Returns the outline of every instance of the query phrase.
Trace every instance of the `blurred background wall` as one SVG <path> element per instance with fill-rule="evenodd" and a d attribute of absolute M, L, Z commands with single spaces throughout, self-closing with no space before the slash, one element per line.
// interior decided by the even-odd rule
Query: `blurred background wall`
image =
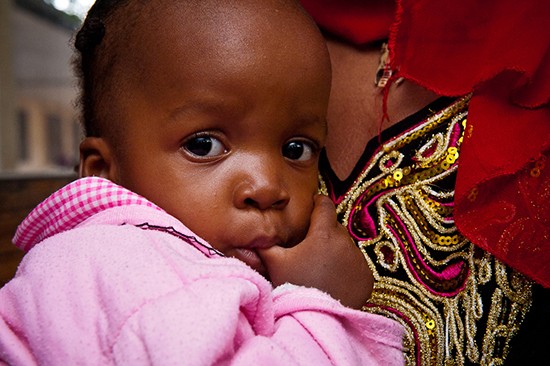
<path fill-rule="evenodd" d="M 54 191 L 76 177 L 74 169 L 78 161 L 78 146 L 81 134 L 75 103 L 77 98 L 76 83 L 70 64 L 72 56 L 71 39 L 81 23 L 81 19 L 94 0 L 0 0 L 0 286 L 12 277 L 23 254 L 10 243 L 17 226 L 33 207 Z"/>

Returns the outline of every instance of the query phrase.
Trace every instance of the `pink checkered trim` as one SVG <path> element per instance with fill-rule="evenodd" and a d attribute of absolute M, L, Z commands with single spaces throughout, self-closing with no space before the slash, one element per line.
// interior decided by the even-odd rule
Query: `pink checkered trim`
<path fill-rule="evenodd" d="M 76 180 L 54 193 L 35 208 L 19 226 L 13 239 L 15 245 L 26 251 L 32 248 L 35 244 L 56 233 L 70 229 L 94 214 L 109 208 L 127 205 L 143 205 L 155 208 L 162 211 L 160 208 L 139 195 L 128 190 L 108 180 L 97 177 L 89 177 Z"/>

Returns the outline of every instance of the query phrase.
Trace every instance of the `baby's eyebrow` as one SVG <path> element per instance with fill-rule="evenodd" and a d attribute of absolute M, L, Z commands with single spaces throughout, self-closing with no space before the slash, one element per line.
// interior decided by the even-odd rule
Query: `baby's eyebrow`
<path fill-rule="evenodd" d="M 195 101 L 191 101 L 187 102 L 182 105 L 177 107 L 170 112 L 170 119 L 177 119 L 181 114 L 185 114 L 197 112 L 211 111 L 215 112 L 219 112 L 223 110 L 223 103 L 200 100 Z"/>
<path fill-rule="evenodd" d="M 186 101 L 181 105 L 175 108 L 169 112 L 168 121 L 176 121 L 183 117 L 195 114 L 203 113 L 218 114 L 223 114 L 225 115 L 230 114 L 229 104 L 219 99 L 205 98 L 200 98 Z"/>

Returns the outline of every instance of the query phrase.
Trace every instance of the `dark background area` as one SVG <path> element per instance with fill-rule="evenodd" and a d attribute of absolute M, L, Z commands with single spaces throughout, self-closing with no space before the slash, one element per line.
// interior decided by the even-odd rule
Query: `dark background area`
<path fill-rule="evenodd" d="M 4 178 L 0 179 L 0 287 L 12 278 L 24 253 L 13 245 L 11 241 L 18 225 L 35 206 L 55 191 L 76 178 L 71 176 L 59 176 L 55 177 L 24 177 Z"/>

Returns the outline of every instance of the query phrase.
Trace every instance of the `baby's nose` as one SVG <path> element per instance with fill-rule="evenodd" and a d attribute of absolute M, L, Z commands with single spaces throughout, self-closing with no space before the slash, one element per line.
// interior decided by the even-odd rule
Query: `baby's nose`
<path fill-rule="evenodd" d="M 289 199 L 288 197 L 278 199 L 269 197 L 270 193 L 255 194 L 253 197 L 248 197 L 244 199 L 242 206 L 251 207 L 256 208 L 260 210 L 266 210 L 271 208 L 273 209 L 280 210 L 287 206 Z"/>
<path fill-rule="evenodd" d="M 284 184 L 282 177 L 275 172 L 264 167 L 254 171 L 248 177 L 237 184 L 235 188 L 233 197 L 235 207 L 242 209 L 253 208 L 261 210 L 266 210 L 270 209 L 281 210 L 287 206 L 290 200 L 290 195 Z"/>

